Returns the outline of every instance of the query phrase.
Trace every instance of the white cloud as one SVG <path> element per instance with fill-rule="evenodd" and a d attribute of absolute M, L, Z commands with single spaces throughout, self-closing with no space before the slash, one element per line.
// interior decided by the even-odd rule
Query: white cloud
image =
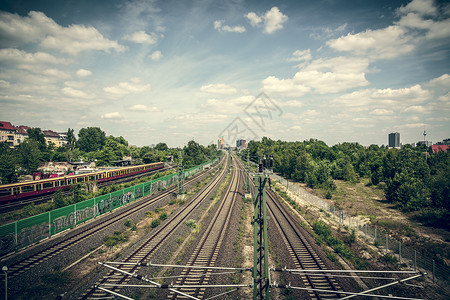
<path fill-rule="evenodd" d="M 0 62 L 7 64 L 13 64 L 20 68 L 29 69 L 31 65 L 54 64 L 68 64 L 72 61 L 70 60 L 59 58 L 44 52 L 28 53 L 22 50 L 10 48 L 0 49 Z"/>
<path fill-rule="evenodd" d="M 421 85 L 417 85 L 407 88 L 393 89 L 389 88 L 385 89 L 368 89 L 360 90 L 340 96 L 330 102 L 332 107 L 359 107 L 366 110 L 371 109 L 388 107 L 398 109 L 404 108 L 410 105 L 420 103 L 430 99 L 431 93 L 427 90 L 422 89 Z"/>
<path fill-rule="evenodd" d="M 155 61 L 159 61 L 163 56 L 161 52 L 162 51 L 157 51 L 153 52 L 153 53 L 149 55 L 149 58 Z"/>
<path fill-rule="evenodd" d="M 249 12 L 245 17 L 249 20 L 251 25 L 254 27 L 258 26 L 261 22 L 262 22 L 263 18 L 258 16 L 257 14 L 253 12 Z"/>
<path fill-rule="evenodd" d="M 236 26 L 232 27 L 227 25 L 223 25 L 223 21 L 221 20 L 218 20 L 214 21 L 214 29 L 215 29 L 220 32 L 222 31 L 227 32 L 233 32 L 240 33 L 244 33 L 246 30 L 244 26 Z"/>
<path fill-rule="evenodd" d="M 278 7 L 274 6 L 270 10 L 266 12 L 264 16 L 258 16 L 255 12 L 250 12 L 245 16 L 249 21 L 252 26 L 255 27 L 259 26 L 262 21 L 264 21 L 264 28 L 263 33 L 271 34 L 278 30 L 282 29 L 284 24 L 288 19 L 288 17 L 279 11 Z"/>
<path fill-rule="evenodd" d="M 398 127 L 409 128 L 424 128 L 428 126 L 428 124 L 422 123 L 412 123 L 408 124 L 405 124 L 401 126 Z"/>
<path fill-rule="evenodd" d="M 291 107 L 302 107 L 303 105 L 304 104 L 300 101 L 294 100 L 288 100 L 290 101 L 283 102 L 279 103 L 281 102 L 276 103 L 279 104 L 280 106 Z"/>
<path fill-rule="evenodd" d="M 306 111 L 302 113 L 302 117 L 308 118 L 315 117 L 319 116 L 321 114 L 317 111 L 312 109 L 313 110 L 306 110 Z"/>
<path fill-rule="evenodd" d="M 150 84 L 140 84 L 140 80 L 132 79 L 131 82 L 121 82 L 117 85 L 103 88 L 104 92 L 114 97 L 123 97 L 129 94 L 137 93 L 141 93 L 145 91 L 150 90 L 151 87 Z"/>
<path fill-rule="evenodd" d="M 420 113 L 424 113 L 428 112 L 428 110 L 427 108 L 423 106 L 413 105 L 408 107 L 403 110 L 405 112 Z"/>
<path fill-rule="evenodd" d="M 118 112 L 111 112 L 109 113 L 108 113 L 101 115 L 101 118 L 104 119 L 119 119 L 121 118 L 121 114 Z"/>
<path fill-rule="evenodd" d="M 61 90 L 64 95 L 73 98 L 92 99 L 94 96 L 87 93 L 83 91 L 75 89 L 71 87 L 65 87 Z"/>
<path fill-rule="evenodd" d="M 432 0 L 413 0 L 405 6 L 402 5 L 398 10 L 398 13 L 405 14 L 412 12 L 421 14 L 422 15 L 429 15 L 433 16 L 437 14 L 437 9 L 434 5 L 434 1 Z"/>
<path fill-rule="evenodd" d="M 238 93 L 237 92 L 237 89 L 229 85 L 223 84 L 208 84 L 210 85 L 205 85 L 200 88 L 200 91 L 203 92 L 217 94 L 229 95 Z"/>
<path fill-rule="evenodd" d="M 410 52 L 414 49 L 414 45 L 410 43 L 412 38 L 412 37 L 406 34 L 406 30 L 402 26 L 393 25 L 386 28 L 375 30 L 368 29 L 366 31 L 355 34 L 348 34 L 339 38 L 327 41 L 326 44 L 335 50 L 347 52 L 352 52 L 353 54 L 361 56 L 366 55 L 374 59 L 383 59 L 394 58 Z"/>
<path fill-rule="evenodd" d="M 185 114 L 176 116 L 175 119 L 177 122 L 181 122 L 185 127 L 194 128 L 198 129 L 198 126 L 203 126 L 206 124 L 222 123 L 223 122 L 228 118 L 228 116 L 223 114 L 213 114 L 209 113 L 205 114 L 199 113 L 195 113 L 197 114 Z"/>
<path fill-rule="evenodd" d="M 64 84 L 65 86 L 74 88 L 79 89 L 85 88 L 87 84 L 86 82 L 72 81 L 68 81 L 64 82 Z"/>
<path fill-rule="evenodd" d="M 0 80 L 0 86 L 1 88 L 5 88 L 10 87 L 10 83 L 9 82 L 4 80 Z"/>
<path fill-rule="evenodd" d="M 304 85 L 298 84 L 292 79 L 280 79 L 274 76 L 270 76 L 262 81 L 264 91 L 269 94 L 282 94 L 288 96 L 295 97 L 302 96 L 310 92 L 311 88 Z"/>
<path fill-rule="evenodd" d="M 309 48 L 306 50 L 297 50 L 292 54 L 293 56 L 288 60 L 291 61 L 296 62 L 303 61 L 307 61 L 311 60 L 312 56 Z"/>
<path fill-rule="evenodd" d="M 369 64 L 368 59 L 358 58 L 337 57 L 329 59 L 318 59 L 313 61 L 308 64 L 303 64 L 300 71 L 295 74 L 293 78 L 289 79 L 279 79 L 273 76 L 270 76 L 263 80 L 263 88 L 265 92 L 280 93 L 289 96 L 301 96 L 311 92 L 320 93 L 318 94 L 334 93 L 346 90 L 350 88 L 365 86 L 369 84 L 365 77 L 365 73 Z"/>
<path fill-rule="evenodd" d="M 240 97 L 228 99 L 209 99 L 204 103 L 199 106 L 204 109 L 205 109 L 209 112 L 217 112 L 221 114 L 235 114 L 239 112 L 242 112 L 244 108 L 250 104 L 255 98 L 254 96 L 240 96 Z"/>
<path fill-rule="evenodd" d="M 82 69 L 78 69 L 76 73 L 78 77 L 86 77 L 92 75 L 92 72 L 90 70 Z"/>
<path fill-rule="evenodd" d="M 333 49 L 340 51 L 350 52 L 356 55 L 366 55 L 373 59 L 391 59 L 408 53 L 415 49 L 418 44 L 426 40 L 431 40 L 444 39 L 444 43 L 450 36 L 450 18 L 438 15 L 439 10 L 432 0 L 414 0 L 407 5 L 400 7 L 397 11 L 399 18 L 394 24 L 385 28 L 374 30 L 369 29 L 363 32 L 352 34 L 351 33 L 333 40 L 329 40 L 326 44 Z"/>
<path fill-rule="evenodd" d="M 128 110 L 132 111 L 147 112 L 158 112 L 161 110 L 156 107 L 149 107 L 145 105 L 139 104 L 135 105 L 133 105 L 129 107 L 128 106 Z"/>
<path fill-rule="evenodd" d="M 340 26 L 336 28 L 324 27 L 326 28 L 319 28 L 320 33 L 315 32 L 310 34 L 310 38 L 311 37 L 318 40 L 323 39 L 328 39 L 339 34 L 345 30 L 347 26 L 347 23 L 345 23 Z"/>
<path fill-rule="evenodd" d="M 450 87 L 450 75 L 448 74 L 444 74 L 439 77 L 431 80 L 426 84 L 428 86 L 440 88 L 444 88 L 449 89 Z"/>
<path fill-rule="evenodd" d="M 122 39 L 137 43 L 144 44 L 154 44 L 157 42 L 157 38 L 156 34 L 152 33 L 148 34 L 144 31 L 141 30 L 133 33 L 129 35 L 125 35 Z"/>
<path fill-rule="evenodd" d="M 280 12 L 278 8 L 276 7 L 272 7 L 270 11 L 266 12 L 265 17 L 264 15 L 265 28 L 264 32 L 270 34 L 278 30 L 283 28 L 282 24 L 286 22 L 288 18 L 287 16 Z"/>
<path fill-rule="evenodd" d="M 384 109 L 382 108 L 377 108 L 379 109 L 375 109 L 369 113 L 372 115 L 379 116 L 386 116 L 394 114 L 395 113 L 391 110 Z"/>
<path fill-rule="evenodd" d="M 96 28 L 73 24 L 67 27 L 63 27 L 59 25 L 50 18 L 48 18 L 43 12 L 30 11 L 28 16 L 24 17 L 6 12 L 0 12 L 0 36 L 2 36 L 2 44 L 5 46 L 14 46 L 14 47 L 31 43 L 37 43 L 43 48 L 56 50 L 70 54 L 77 54 L 83 51 L 95 50 L 108 51 L 113 49 L 119 52 L 124 50 L 124 47 L 116 42 L 105 38 Z"/>

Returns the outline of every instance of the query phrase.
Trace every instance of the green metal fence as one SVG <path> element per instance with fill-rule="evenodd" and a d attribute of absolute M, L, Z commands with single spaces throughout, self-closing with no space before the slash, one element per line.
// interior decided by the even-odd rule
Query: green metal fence
<path fill-rule="evenodd" d="M 178 183 L 179 178 L 179 174 L 175 173 L 127 188 L 80 202 L 75 204 L 60 208 L 1 226 L 0 227 L 0 256 L 3 256 L 11 252 L 16 251 L 69 228 L 73 228 L 79 224 L 91 219 L 143 197 L 164 189 L 173 184 Z M 213 160 L 186 170 L 183 173 L 183 177 L 187 178 L 197 173 L 206 167 L 215 163 L 217 159 Z"/>

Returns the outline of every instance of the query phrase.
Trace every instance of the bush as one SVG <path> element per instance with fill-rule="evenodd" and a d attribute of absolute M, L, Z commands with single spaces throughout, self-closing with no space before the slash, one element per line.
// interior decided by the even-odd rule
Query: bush
<path fill-rule="evenodd" d="M 193 229 L 197 227 L 197 224 L 195 220 L 191 219 L 190 219 L 185 223 L 189 228 Z"/>
<path fill-rule="evenodd" d="M 163 221 L 166 219 L 167 219 L 168 216 L 166 212 L 164 212 L 160 214 L 159 217 L 160 220 Z"/>
<path fill-rule="evenodd" d="M 416 219 L 421 222 L 425 225 L 432 226 L 447 228 L 450 228 L 450 215 L 448 211 L 446 209 L 442 208 L 428 208 L 420 211 Z"/>
<path fill-rule="evenodd" d="M 128 236 L 125 234 L 119 231 L 115 231 L 113 235 L 110 236 L 108 235 L 104 237 L 104 244 L 109 247 L 112 247 L 120 243 L 127 242 L 128 240 Z"/>
<path fill-rule="evenodd" d="M 154 219 L 153 221 L 152 219 L 151 227 L 154 228 L 160 225 L 160 220 L 158 219 Z"/>

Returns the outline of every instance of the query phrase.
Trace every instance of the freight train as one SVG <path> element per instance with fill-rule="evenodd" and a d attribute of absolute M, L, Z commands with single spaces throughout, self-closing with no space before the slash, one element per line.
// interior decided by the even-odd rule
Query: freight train
<path fill-rule="evenodd" d="M 34 197 L 38 195 L 42 195 L 52 193 L 58 190 L 62 190 L 70 188 L 71 185 L 90 181 L 103 182 L 147 172 L 160 169 L 164 167 L 164 162 L 157 162 L 159 163 L 154 163 L 109 170 L 103 171 L 99 171 L 85 174 L 73 175 L 45 179 L 18 183 L 2 185 L 0 185 L 0 205 L 6 203 L 17 201 L 22 199 Z"/>

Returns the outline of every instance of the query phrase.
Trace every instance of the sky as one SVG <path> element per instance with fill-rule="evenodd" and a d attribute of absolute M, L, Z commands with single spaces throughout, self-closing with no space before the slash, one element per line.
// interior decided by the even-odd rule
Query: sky
<path fill-rule="evenodd" d="M 438 142 L 450 136 L 450 5 L 447 1 L 427 0 L 400 1 L 328 0 L 306 1 L 181 0 L 147 1 L 141 0 L 53 1 L 1 0 L 0 5 L 0 121 L 63 132 L 70 128 L 100 127 L 107 135 L 122 136 L 134 145 L 141 146 L 165 142 L 171 147 L 183 146 L 191 139 L 206 146 L 223 137 L 226 144 L 235 145 L 235 139 L 258 140 L 265 136 L 275 140 L 300 141 L 312 138 L 322 140 L 329 145 L 346 142 L 386 145 L 390 132 L 399 132 L 402 144 L 421 141 L 425 130 L 429 141 Z"/>

